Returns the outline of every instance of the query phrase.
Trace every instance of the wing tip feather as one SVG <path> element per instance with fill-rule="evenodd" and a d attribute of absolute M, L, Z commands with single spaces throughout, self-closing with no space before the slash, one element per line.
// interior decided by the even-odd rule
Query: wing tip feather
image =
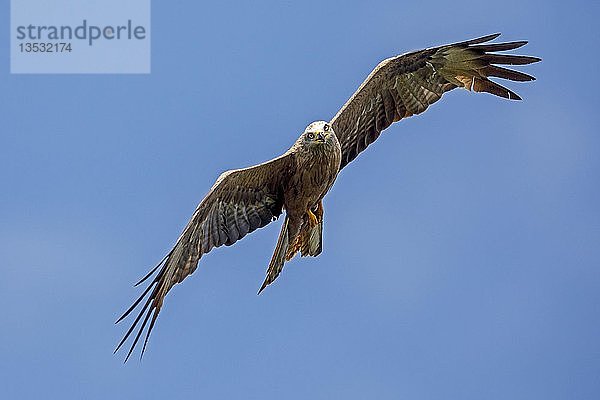
<path fill-rule="evenodd" d="M 478 44 L 487 42 L 493 40 L 497 38 L 502 34 L 498 32 L 499 33 L 495 33 L 476 38 L 465 41 L 463 44 L 470 45 Z"/>

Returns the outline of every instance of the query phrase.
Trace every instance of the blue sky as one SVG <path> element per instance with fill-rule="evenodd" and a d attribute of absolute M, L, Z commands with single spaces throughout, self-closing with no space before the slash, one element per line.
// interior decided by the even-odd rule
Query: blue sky
<path fill-rule="evenodd" d="M 273 2 L 250 5 L 190 2 L 152 4 L 152 73 L 148 75 L 10 75 L 8 57 L 0 66 L 2 124 L 0 140 L 0 252 L 2 256 L 0 354 L 0 378 L 6 398 L 200 398 L 557 399 L 593 399 L 600 393 L 600 150 L 598 102 L 598 3 L 575 1 L 438 2 Z M 545 59 L 525 69 L 539 80 L 510 86 L 525 99 L 514 103 L 486 95 L 454 91 L 422 115 L 395 125 L 343 172 L 326 200 L 324 252 L 319 258 L 293 260 L 276 283 L 259 296 L 255 296 L 277 238 L 280 222 L 258 231 L 230 248 L 220 248 L 204 257 L 196 273 L 170 293 L 141 364 L 136 357 L 126 364 L 111 352 L 126 327 L 112 325 L 118 315 L 139 292 L 130 286 L 168 251 L 199 201 L 222 171 L 261 162 L 285 151 L 310 121 L 331 118 L 380 59 L 410 50 L 474 37 L 500 31 L 504 40 L 531 40 L 522 52 Z M 3 29 L 0 50 L 8 56 L 8 29 Z"/>

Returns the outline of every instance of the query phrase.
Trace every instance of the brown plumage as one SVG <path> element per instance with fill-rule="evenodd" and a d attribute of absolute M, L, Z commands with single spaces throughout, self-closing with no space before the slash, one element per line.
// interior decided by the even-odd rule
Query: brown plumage
<path fill-rule="evenodd" d="M 499 54 L 492 54 L 488 52 L 511 50 L 521 47 L 528 42 L 522 41 L 493 44 L 481 44 L 499 37 L 499 33 L 463 42 L 413 52 L 387 59 L 379 63 L 350 99 L 340 110 L 331 121 L 342 147 L 342 168 L 350 162 L 370 144 L 376 140 L 380 133 L 394 122 L 423 112 L 432 104 L 440 99 L 445 92 L 460 87 L 477 92 L 486 92 L 512 100 L 522 100 L 516 93 L 488 79 L 494 77 L 515 81 L 530 81 L 536 79 L 530 75 L 496 66 L 492 64 L 522 65 L 537 62 L 539 58 L 534 57 Z"/>
<path fill-rule="evenodd" d="M 173 248 L 157 266 L 138 282 L 136 286 L 149 279 L 156 273 L 143 293 L 117 321 L 121 321 L 142 303 L 141 310 L 117 347 L 115 353 L 133 332 L 136 326 L 140 325 L 127 356 L 127 360 L 138 342 L 146 325 L 150 321 L 142 349 L 142 355 L 165 298 L 172 287 L 194 272 L 201 257 L 215 247 L 231 245 L 253 231 L 276 219 L 285 210 L 286 214 L 275 250 L 259 293 L 279 276 L 285 263 L 299 252 L 304 256 L 318 256 L 322 250 L 323 211 L 322 200 L 333 184 L 339 171 L 350 162 L 395 121 L 423 112 L 447 91 L 460 87 L 477 92 L 485 92 L 512 100 L 522 99 L 515 93 L 487 78 L 493 77 L 516 81 L 535 80 L 532 76 L 495 65 L 522 65 L 540 61 L 537 57 L 498 54 L 494 52 L 512 50 L 525 45 L 525 41 L 492 44 L 482 44 L 500 36 L 496 34 L 471 40 L 409 53 L 384 60 L 372 72 L 330 122 L 320 121 L 310 124 L 290 149 L 280 157 L 255 166 L 223 173 L 197 208 Z"/>

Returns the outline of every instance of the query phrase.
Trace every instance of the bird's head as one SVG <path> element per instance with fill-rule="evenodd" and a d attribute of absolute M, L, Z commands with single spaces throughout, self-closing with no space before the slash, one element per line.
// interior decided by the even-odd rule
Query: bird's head
<path fill-rule="evenodd" d="M 311 146 L 320 145 L 327 143 L 331 143 L 335 136 L 335 134 L 329 122 L 323 121 L 317 121 L 308 125 L 304 131 L 301 137 L 302 142 L 307 146 Z"/>

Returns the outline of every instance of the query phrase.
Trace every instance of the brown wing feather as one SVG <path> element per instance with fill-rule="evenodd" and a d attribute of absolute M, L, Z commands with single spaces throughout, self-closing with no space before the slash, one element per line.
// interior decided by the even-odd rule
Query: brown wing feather
<path fill-rule="evenodd" d="M 129 315 L 148 296 L 137 317 L 116 348 L 115 353 L 133 332 L 140 321 L 142 322 L 125 360 L 127 360 L 138 342 L 147 323 L 152 315 L 142 350 L 142 356 L 148 339 L 166 295 L 172 287 L 194 272 L 201 257 L 214 248 L 223 245 L 229 246 L 253 231 L 266 225 L 281 214 L 283 205 L 283 187 L 292 174 L 295 165 L 293 153 L 289 152 L 282 156 L 259 165 L 243 169 L 228 171 L 221 175 L 207 195 L 200 203 L 173 248 L 162 261 L 141 280 L 136 286 L 151 277 L 155 271 L 159 271 L 142 294 L 126 312 L 118 319 L 117 323 Z"/>
<path fill-rule="evenodd" d="M 418 51 L 386 59 L 375 68 L 354 94 L 331 121 L 342 148 L 341 169 L 350 162 L 370 144 L 376 140 L 382 131 L 398 120 L 424 112 L 432 104 L 441 98 L 443 93 L 458 87 L 477 92 L 486 92 L 512 100 L 522 99 L 515 93 L 487 78 L 494 77 L 516 81 L 527 81 L 536 79 L 529 75 L 497 66 L 492 64 L 524 65 L 540 61 L 537 57 L 496 54 L 491 52 L 517 49 L 528 42 L 524 41 L 490 44 L 481 44 L 497 38 L 499 33 L 458 43 Z"/>

